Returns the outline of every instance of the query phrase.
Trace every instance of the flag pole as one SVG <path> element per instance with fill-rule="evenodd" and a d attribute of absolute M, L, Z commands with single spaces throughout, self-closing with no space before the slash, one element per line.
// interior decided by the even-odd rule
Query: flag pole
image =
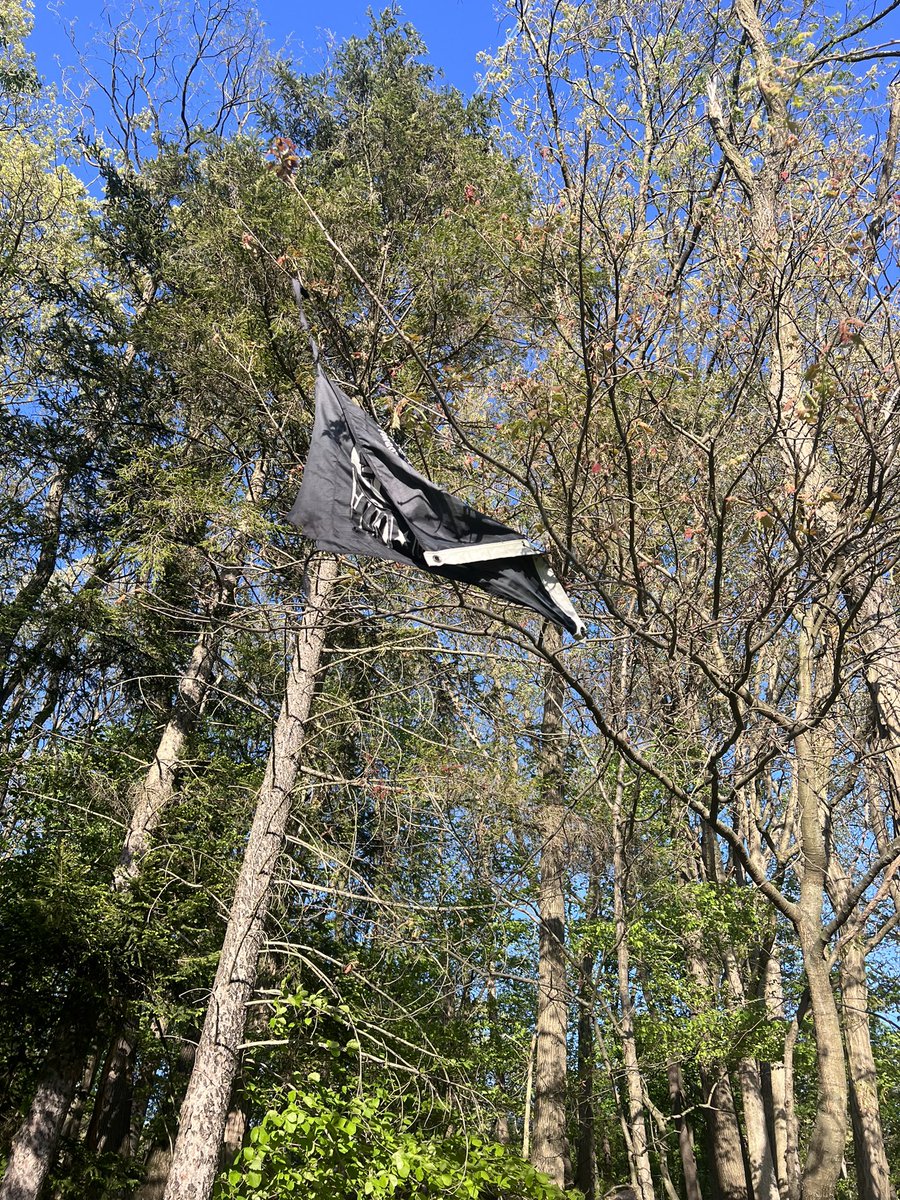
<path fill-rule="evenodd" d="M 309 340 L 313 364 L 318 373 L 320 363 L 320 354 L 317 341 L 312 332 L 305 310 L 303 301 L 305 292 L 300 276 L 295 276 L 291 281 L 293 294 L 298 307 L 300 325 Z"/>

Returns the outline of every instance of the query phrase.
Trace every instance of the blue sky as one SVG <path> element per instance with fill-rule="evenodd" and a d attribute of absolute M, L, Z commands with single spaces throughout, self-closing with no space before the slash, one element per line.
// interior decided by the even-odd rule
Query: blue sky
<path fill-rule="evenodd" d="M 410 0 L 402 5 L 403 15 L 419 30 L 429 49 L 431 60 L 442 69 L 447 80 L 468 94 L 474 90 L 478 68 L 475 58 L 479 50 L 494 46 L 501 37 L 501 28 L 492 0 Z M 366 0 L 331 0 L 327 4 L 298 0 L 259 0 L 258 5 L 269 38 L 276 48 L 288 43 L 295 61 L 314 70 L 326 39 L 326 29 L 341 38 L 364 33 L 368 25 Z M 76 39 L 81 45 L 89 41 L 101 11 L 101 3 L 89 0 L 34 0 L 34 30 L 28 44 L 37 57 L 38 70 L 48 81 L 57 82 L 61 68 L 74 65 L 75 57 L 65 33 L 65 25 L 74 22 Z M 388 3 L 373 3 L 377 11 Z"/>

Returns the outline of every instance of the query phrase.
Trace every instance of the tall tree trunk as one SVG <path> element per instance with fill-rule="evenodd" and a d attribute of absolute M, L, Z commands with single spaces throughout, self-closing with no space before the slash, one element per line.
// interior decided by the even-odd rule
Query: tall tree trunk
<path fill-rule="evenodd" d="M 204 608 L 204 623 L 193 647 L 189 661 L 178 683 L 174 706 L 161 735 L 154 758 L 138 787 L 118 866 L 115 873 L 114 886 L 117 890 L 127 890 L 138 876 L 153 835 L 175 795 L 178 769 L 187 743 L 209 691 L 226 620 L 233 607 L 240 571 L 238 567 L 228 567 L 220 570 Z"/>
<path fill-rule="evenodd" d="M 769 1063 L 765 1083 L 765 1091 L 770 1114 L 772 1152 L 779 1192 L 784 1198 L 789 1196 L 788 1150 L 789 1146 L 788 1117 L 788 1106 L 786 1093 L 787 1081 L 785 1065 L 783 1060 Z M 785 1021 L 784 1001 L 780 961 L 777 949 L 774 945 L 767 955 L 764 978 L 764 997 L 767 1019 L 784 1027 Z"/>
<path fill-rule="evenodd" d="M 147 1160 L 143 1182 L 135 1193 L 135 1200 L 163 1200 L 172 1160 L 172 1146 L 158 1143 L 153 1145 Z"/>
<path fill-rule="evenodd" d="M 193 731 L 208 695 L 227 621 L 233 611 L 236 591 L 241 577 L 241 567 L 237 564 L 246 551 L 246 533 L 239 527 L 228 552 L 233 564 L 223 567 L 213 566 L 215 576 L 208 587 L 202 605 L 202 622 L 187 665 L 178 682 L 173 708 L 161 735 L 154 758 L 139 785 L 114 880 L 114 888 L 126 891 L 137 877 L 155 831 L 175 795 L 178 768 L 187 742 Z M 262 457 L 255 464 L 248 487 L 248 500 L 255 505 L 261 499 L 268 466 Z"/>
<path fill-rule="evenodd" d="M 247 1127 L 248 1116 L 246 1107 L 240 1095 L 240 1081 L 233 1088 L 238 1097 L 233 1100 L 229 1110 L 224 1131 L 221 1158 L 221 1169 L 225 1170 L 232 1164 L 242 1149 Z"/>
<path fill-rule="evenodd" d="M 175 1122 L 173 1113 L 172 1128 L 167 1125 L 159 1130 L 147 1156 L 145 1168 L 144 1180 L 134 1193 L 134 1200 L 162 1200 L 171 1164 L 175 1132 Z M 177 1058 L 173 1066 L 171 1084 L 173 1091 L 180 1092 L 182 1083 L 189 1079 L 196 1056 L 196 1044 L 194 1040 L 183 1039 Z"/>
<path fill-rule="evenodd" d="M 718 1200 L 750 1200 L 747 1182 L 742 1141 L 728 1071 L 723 1065 L 701 1066 L 700 1071 L 707 1111 L 707 1131 L 711 1163 Z"/>
<path fill-rule="evenodd" d="M 867 947 L 862 932 L 854 929 L 845 931 L 838 965 L 841 990 L 844 1034 L 849 1082 L 850 1107 L 855 1153 L 855 1166 L 860 1200 L 893 1200 L 894 1195 L 884 1138 L 877 1083 L 877 1072 L 871 1040 L 868 988 L 866 966 Z M 835 854 L 828 861 L 827 887 L 834 906 L 845 903 L 851 888 L 851 880 Z M 886 832 L 883 826 L 875 832 L 880 846 L 884 843 Z M 878 813 L 882 822 L 885 814 Z"/>
<path fill-rule="evenodd" d="M 673 1121 L 678 1135 L 679 1149 L 685 1186 L 686 1200 L 702 1200 L 702 1196 L 694 1147 L 692 1125 L 685 1113 L 686 1108 L 683 1075 L 680 1065 L 676 1062 L 670 1062 L 667 1067 L 667 1078 Z"/>
<path fill-rule="evenodd" d="M 737 1077 L 740 1084 L 743 1109 L 747 1156 L 747 1161 L 754 1200 L 780 1200 L 767 1123 L 760 1065 L 754 1057 L 744 1056 L 737 1062 Z M 726 970 L 734 1000 L 739 1005 L 746 1004 L 746 994 L 736 958 L 730 950 L 726 950 Z"/>
<path fill-rule="evenodd" d="M 76 1144 L 80 1134 L 88 1099 L 91 1093 L 100 1061 L 98 1052 L 95 1047 L 88 1053 L 80 1081 L 66 1115 L 60 1135 L 64 1148 L 57 1159 L 60 1169 L 64 1174 L 72 1160 L 72 1147 Z"/>
<path fill-rule="evenodd" d="M 839 965 L 845 1038 L 850 1084 L 850 1096 L 858 1195 L 861 1200 L 895 1200 L 885 1145 L 878 1093 L 877 1074 L 870 1034 L 865 945 L 859 936 L 852 936 L 845 941 Z"/>
<path fill-rule="evenodd" d="M 630 960 L 625 893 L 626 880 L 625 827 L 623 804 L 625 777 L 625 762 L 620 759 L 617 772 L 612 815 L 614 844 L 613 861 L 613 898 L 617 967 L 619 1034 L 623 1059 L 628 1108 L 628 1119 L 633 1167 L 641 1200 L 656 1200 L 650 1164 L 644 1094 L 636 1041 L 630 979 Z"/>
<path fill-rule="evenodd" d="M 802 1170 L 799 1152 L 799 1122 L 796 1110 L 796 1101 L 794 1083 L 794 1057 L 801 1016 L 799 1010 L 791 1022 L 785 1038 L 784 1061 L 785 1085 L 785 1120 L 786 1146 L 787 1192 L 788 1200 L 800 1200 L 802 1188 Z"/>
<path fill-rule="evenodd" d="M 779 1192 L 771 1150 L 768 1133 L 760 1067 L 756 1058 L 746 1057 L 739 1060 L 737 1067 L 737 1075 L 740 1082 L 744 1116 L 748 1163 L 754 1200 L 780 1200 Z"/>
<path fill-rule="evenodd" d="M 597 1175 L 594 1094 L 595 1059 L 596 1055 L 594 1021 L 595 986 L 594 977 L 596 958 L 595 952 L 586 952 L 580 960 L 577 996 L 578 1010 L 577 1039 L 577 1139 L 575 1185 L 583 1194 L 586 1200 L 595 1200 L 597 1193 Z M 592 856 L 588 894 L 585 909 L 587 920 L 596 920 L 599 913 L 600 883 L 597 865 Z"/>
<path fill-rule="evenodd" d="M 593 990 L 589 978 L 585 975 L 583 962 L 578 995 L 579 1006 L 577 1032 L 578 1039 L 577 1054 L 577 1143 L 575 1185 L 583 1194 L 586 1200 L 595 1200 L 597 1180 L 596 1160 L 594 1099 L 594 1035 Z M 593 966 L 593 956 L 589 956 L 591 970 Z"/>
<path fill-rule="evenodd" d="M 276 726 L 239 877 L 191 1078 L 180 1114 L 179 1128 L 164 1200 L 209 1200 L 216 1173 L 245 1023 L 245 1005 L 252 992 L 270 897 L 270 889 L 281 848 L 299 767 L 327 626 L 327 617 L 338 567 L 333 557 L 319 557 L 310 572 L 309 595 L 287 675 L 285 697 Z"/>
<path fill-rule="evenodd" d="M 545 688 L 541 746 L 542 771 L 541 808 L 537 824 L 541 841 L 539 891 L 539 943 L 533 1131 L 530 1161 L 560 1187 L 567 1186 L 572 1178 L 566 1127 L 567 1036 L 568 1010 L 565 934 L 565 882 L 567 863 L 565 828 L 566 809 L 562 803 L 563 735 L 562 710 L 563 682 L 557 674 L 549 673 Z"/>
<path fill-rule="evenodd" d="M 18 635 L 32 616 L 35 607 L 51 581 L 56 565 L 62 528 L 63 505 L 71 480 L 72 468 L 59 466 L 53 474 L 48 485 L 41 518 L 40 544 L 33 568 L 23 580 L 14 597 L 0 608 L 0 708 L 10 699 L 17 677 L 12 658 Z"/>
<path fill-rule="evenodd" d="M 744 1150 L 728 1070 L 724 1064 L 700 1062 L 699 1069 L 705 1112 L 707 1155 L 710 1166 L 712 1200 L 751 1200 L 748 1184 L 749 1174 L 745 1163 Z M 685 938 L 688 969 L 703 994 L 712 997 L 715 991 L 711 968 L 701 939 L 695 931 Z M 715 880 L 719 870 L 713 835 L 705 826 L 701 832 L 701 842 L 697 856 L 697 870 L 708 879 Z"/>
<path fill-rule="evenodd" d="M 82 1076 L 96 1026 L 94 1017 L 88 1016 L 82 1004 L 71 1000 L 66 1006 L 56 1034 L 49 1048 L 45 1065 L 29 1110 L 12 1140 L 6 1170 L 0 1185 L 0 1200 L 37 1200 L 53 1165 L 63 1125 Z"/>
<path fill-rule="evenodd" d="M 131 1117 L 132 1112 L 134 1059 L 136 1044 L 134 1031 L 114 1036 L 99 1081 L 97 1094 L 85 1140 L 87 1148 L 102 1154 L 108 1152 L 127 1155 L 130 1149 Z"/>
<path fill-rule="evenodd" d="M 818 1091 L 816 1114 L 803 1168 L 802 1185 L 804 1200 L 833 1200 L 841 1169 L 848 1126 L 848 1089 L 840 1021 L 825 954 L 822 916 L 828 865 L 821 795 L 823 780 L 828 768 L 827 743 L 819 728 L 799 733 L 795 740 L 796 791 L 802 856 L 797 929 L 806 976 L 815 1031 Z M 802 621 L 798 641 L 798 720 L 809 721 L 815 712 L 814 692 L 819 688 L 814 676 L 815 618 L 807 614 Z"/>

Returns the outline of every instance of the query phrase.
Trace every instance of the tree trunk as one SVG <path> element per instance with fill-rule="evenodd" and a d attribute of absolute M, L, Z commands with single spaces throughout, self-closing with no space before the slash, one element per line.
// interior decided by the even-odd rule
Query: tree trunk
<path fill-rule="evenodd" d="M 115 1035 L 101 1074 L 94 1106 L 85 1139 L 87 1148 L 101 1154 L 108 1152 L 127 1155 L 130 1147 L 135 1041 L 133 1032 Z"/>
<path fill-rule="evenodd" d="M 61 1141 L 70 1147 L 79 1139 L 86 1106 L 94 1084 L 99 1062 L 99 1053 L 91 1051 L 87 1057 L 79 1084 L 72 1102 L 69 1107 L 61 1132 Z M 62 1167 L 71 1155 L 65 1152 L 59 1156 Z"/>
<path fill-rule="evenodd" d="M 179 1128 L 164 1200 L 208 1200 L 214 1183 L 245 1023 L 245 1006 L 255 983 L 257 959 L 262 943 L 272 881 L 280 852 L 296 780 L 325 637 L 328 611 L 338 566 L 332 557 L 319 558 L 311 571 L 308 599 L 288 673 L 284 700 L 276 726 L 238 881 L 193 1070 L 180 1115 Z"/>
<path fill-rule="evenodd" d="M 783 1060 L 769 1063 L 764 1083 L 764 1087 L 769 1113 L 773 1160 L 779 1192 L 783 1198 L 789 1195 L 788 1151 L 789 1147 L 788 1118 L 788 1108 L 786 1092 L 787 1080 L 785 1065 Z M 785 1023 L 784 1001 L 780 961 L 774 944 L 767 956 L 764 977 L 764 997 L 767 1019 L 784 1027 Z"/>
<path fill-rule="evenodd" d="M 578 1042 L 577 1053 L 577 1144 L 575 1185 L 583 1194 L 586 1200 L 595 1200 L 597 1179 L 594 1119 L 594 1039 L 593 1032 L 592 989 L 584 984 L 584 974 L 579 989 Z"/>
<path fill-rule="evenodd" d="M 759 1063 L 754 1057 L 744 1056 L 737 1063 L 737 1077 L 740 1084 L 743 1109 L 747 1157 L 747 1165 L 754 1200 L 780 1200 L 767 1124 L 761 1072 Z M 742 1006 L 746 1003 L 746 993 L 737 960 L 733 952 L 727 950 L 725 954 L 727 975 L 735 1003 Z"/>
<path fill-rule="evenodd" d="M 800 1200 L 802 1187 L 802 1171 L 799 1154 L 799 1122 L 797 1116 L 794 1083 L 794 1054 L 799 1031 L 800 1013 L 792 1020 L 785 1038 L 784 1063 L 785 1085 L 785 1121 L 786 1143 L 787 1200 Z"/>
<path fill-rule="evenodd" d="M 71 1001 L 67 1006 L 56 1035 L 49 1048 L 47 1059 L 28 1113 L 13 1138 L 5 1173 L 0 1184 L 0 1200 L 38 1200 L 47 1177 L 54 1164 L 57 1147 L 66 1117 L 83 1074 L 95 1027 L 95 1022 L 87 1017 L 81 1005 Z"/>
<path fill-rule="evenodd" d="M 193 730 L 211 684 L 225 621 L 232 608 L 240 570 L 230 566 L 219 573 L 211 596 L 205 606 L 205 623 L 196 640 L 187 666 L 179 681 L 173 710 L 160 738 L 156 753 L 138 788 L 114 881 L 116 890 L 127 890 L 139 874 L 142 860 L 149 849 L 152 837 L 175 794 L 177 773 L 186 743 Z"/>
<path fill-rule="evenodd" d="M 242 1149 L 247 1127 L 248 1114 L 241 1093 L 241 1081 L 237 1080 L 233 1088 L 233 1097 L 230 1109 L 228 1113 L 224 1131 L 220 1167 L 223 1171 L 230 1167 Z"/>
<path fill-rule="evenodd" d="M 207 698 L 227 620 L 233 611 L 236 591 L 241 577 L 241 566 L 214 567 L 215 575 L 202 604 L 203 618 L 188 664 L 179 680 L 172 712 L 160 738 L 156 754 L 138 788 L 114 881 L 116 890 L 127 890 L 139 874 L 142 860 L 149 848 L 152 837 L 175 794 L 177 771 L 187 741 L 196 726 L 197 719 Z M 252 504 L 260 501 L 265 483 L 267 464 L 261 457 L 255 465 L 248 487 L 248 499 Z M 233 564 L 240 560 L 246 548 L 245 530 L 238 529 L 229 548 L 229 556 Z"/>
<path fill-rule="evenodd" d="M 886 1152 L 878 1092 L 876 1066 L 871 1042 L 869 1004 L 866 964 L 867 947 L 862 932 L 855 930 L 845 933 L 838 962 L 842 1002 L 844 1036 L 849 1080 L 849 1095 L 855 1154 L 855 1164 L 859 1200 L 893 1200 L 894 1195 Z M 833 854 L 828 863 L 827 887 L 834 906 L 845 903 L 852 883 L 842 864 Z M 875 832 L 877 840 L 882 846 L 885 831 L 883 827 Z"/>
<path fill-rule="evenodd" d="M 667 1067 L 667 1077 L 673 1120 L 678 1136 L 680 1156 L 685 1187 L 686 1200 L 703 1200 L 700 1186 L 692 1132 L 691 1122 L 684 1114 L 685 1105 L 684 1084 L 681 1068 L 677 1062 L 670 1062 Z"/>
<path fill-rule="evenodd" d="M 134 1200 L 162 1200 L 172 1159 L 175 1120 L 173 1115 L 171 1131 L 167 1124 L 157 1134 L 146 1160 L 144 1180 L 134 1193 Z M 177 1059 L 172 1068 L 171 1088 L 180 1090 L 182 1082 L 190 1078 L 196 1055 L 196 1043 L 186 1038 L 182 1042 Z"/>
<path fill-rule="evenodd" d="M 700 1067 L 701 1079 L 707 1105 L 707 1126 L 711 1163 L 719 1200 L 750 1200 L 748 1191 L 743 1149 L 728 1071 L 722 1065 L 710 1067 Z"/>
<path fill-rule="evenodd" d="M 172 1160 L 172 1149 L 170 1145 L 160 1144 L 153 1145 L 146 1165 L 144 1181 L 135 1193 L 135 1200 L 163 1200 Z"/>
<path fill-rule="evenodd" d="M 550 674 L 546 683 L 541 745 L 542 769 L 542 806 L 537 823 L 541 840 L 539 891 L 539 944 L 533 1132 L 530 1162 L 561 1188 L 570 1184 L 571 1172 L 566 1126 L 567 1036 L 568 1012 L 565 937 L 565 882 L 567 855 L 564 827 L 566 810 L 561 802 L 563 741 L 562 712 L 563 682 L 556 674 Z"/>
<path fill-rule="evenodd" d="M 762 1085 L 762 1078 L 758 1061 L 754 1058 L 746 1057 L 738 1061 L 737 1070 L 743 1104 L 748 1163 L 754 1200 L 780 1200 L 766 1121 L 766 1116 Z"/>
<path fill-rule="evenodd" d="M 547 804 L 540 816 L 541 853 L 539 895 L 540 912 L 538 961 L 538 1011 L 535 1022 L 534 1117 L 532 1132 L 532 1164 L 561 1188 L 570 1180 L 569 1146 L 565 1131 L 566 1043 L 569 1018 L 569 1007 L 565 975 L 565 907 L 564 884 L 566 859 L 564 831 L 565 811 L 559 804 Z"/>
<path fill-rule="evenodd" d="M 850 1084 L 850 1096 L 858 1193 L 860 1200 L 895 1200 L 885 1146 L 878 1094 L 876 1066 L 871 1043 L 864 944 L 858 936 L 851 936 L 845 943 L 840 961 L 840 976 L 845 1037 Z"/>
<path fill-rule="evenodd" d="M 51 477 L 43 507 L 40 540 L 37 557 L 32 570 L 22 582 L 18 591 L 10 601 L 0 607 L 0 708 L 4 705 L 12 693 L 16 676 L 12 660 L 16 640 L 23 627 L 32 616 L 35 607 L 52 579 L 56 565 L 62 527 L 63 506 L 71 478 L 72 468 L 59 466 Z"/>
<path fill-rule="evenodd" d="M 583 955 L 580 963 L 578 988 L 577 1063 L 577 1141 L 575 1185 L 583 1194 L 586 1200 L 595 1200 L 597 1193 L 597 1175 L 594 1094 L 595 1055 L 594 1014 L 595 991 L 594 982 L 596 953 L 588 952 Z M 599 910 L 600 883 L 596 864 L 592 862 L 586 909 L 587 919 L 596 920 Z"/>
<path fill-rule="evenodd" d="M 625 857 L 625 824 L 623 812 L 624 778 L 624 761 L 620 759 L 616 779 L 612 818 L 614 843 L 613 864 L 613 894 L 619 1015 L 619 1034 L 623 1059 L 628 1107 L 628 1121 L 634 1174 L 641 1200 L 656 1200 L 650 1165 L 643 1086 L 637 1050 L 630 985 L 630 960 L 625 895 L 626 864 Z"/>
<path fill-rule="evenodd" d="M 802 1187 L 804 1200 L 833 1200 L 842 1165 L 848 1122 L 848 1089 L 839 1016 L 825 956 L 822 916 L 827 870 L 823 806 L 820 799 L 822 782 L 829 765 L 821 729 L 802 732 L 795 737 L 795 780 L 803 867 L 800 879 L 797 928 L 807 981 L 815 1031 L 818 1091 L 816 1115 L 803 1168 Z M 803 618 L 798 639 L 798 720 L 809 720 L 815 711 L 814 647 L 815 643 L 813 616 Z"/>

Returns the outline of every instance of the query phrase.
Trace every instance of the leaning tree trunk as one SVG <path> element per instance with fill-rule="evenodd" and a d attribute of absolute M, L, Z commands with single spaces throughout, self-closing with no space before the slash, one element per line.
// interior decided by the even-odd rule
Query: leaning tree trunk
<path fill-rule="evenodd" d="M 566 1126 L 567 1048 L 568 1007 L 565 936 L 565 879 L 567 863 L 565 828 L 566 809 L 562 803 L 563 735 L 562 711 L 563 683 L 560 676 L 550 673 L 546 684 L 541 745 L 543 779 L 538 829 L 541 842 L 539 882 L 539 960 L 535 1036 L 534 1115 L 530 1161 L 561 1188 L 569 1184 L 571 1172 Z"/>
<path fill-rule="evenodd" d="M 270 890 L 280 852 L 297 776 L 326 633 L 327 617 L 338 568 L 333 558 L 320 558 L 311 571 L 308 600 L 288 672 L 284 700 L 276 726 L 238 881 L 193 1070 L 181 1110 L 179 1127 L 164 1200 L 209 1200 L 216 1175 L 245 1023 L 245 1007 L 253 988 L 270 897 Z"/>
<path fill-rule="evenodd" d="M 71 1000 L 62 1016 L 58 1030 L 48 1050 L 46 1063 L 29 1110 L 14 1137 L 10 1149 L 6 1170 L 0 1185 L 0 1200 L 38 1200 L 55 1159 L 63 1124 L 84 1072 L 84 1067 L 96 1026 L 96 1020 L 77 1002 Z"/>

